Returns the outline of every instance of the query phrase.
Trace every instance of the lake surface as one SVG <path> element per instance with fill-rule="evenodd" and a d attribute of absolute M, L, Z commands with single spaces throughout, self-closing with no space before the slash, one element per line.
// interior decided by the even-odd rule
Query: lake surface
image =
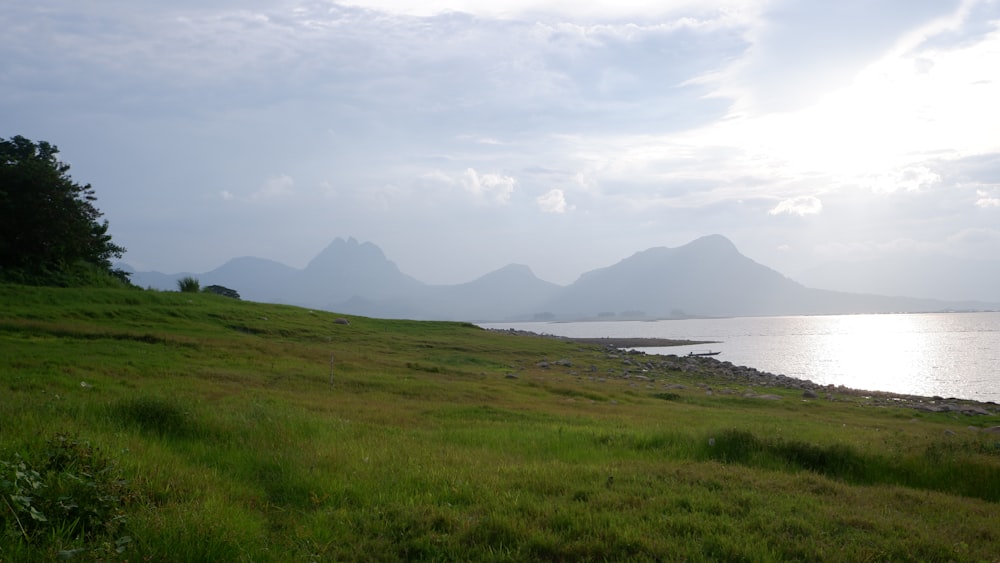
<path fill-rule="evenodd" d="M 647 337 L 718 341 L 714 344 L 660 348 L 639 348 L 647 353 L 684 355 L 691 351 L 719 351 L 718 360 L 825 384 L 843 385 L 850 388 L 929 396 L 937 396 L 1000 402 L 1000 312 L 971 313 L 899 314 L 731 318 L 648 321 L 605 321 L 562 323 L 484 323 L 487 328 L 512 328 L 546 334 L 575 337 Z"/>

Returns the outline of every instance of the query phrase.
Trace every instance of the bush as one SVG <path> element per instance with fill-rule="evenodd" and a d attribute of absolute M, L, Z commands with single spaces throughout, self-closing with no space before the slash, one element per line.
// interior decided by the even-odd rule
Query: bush
<path fill-rule="evenodd" d="M 240 296 L 237 291 L 227 287 L 218 285 L 209 285 L 203 289 L 203 292 L 210 293 L 234 299 L 240 300 Z"/>
<path fill-rule="evenodd" d="M 200 291 L 200 283 L 198 279 L 188 276 L 177 280 L 177 285 L 180 292 L 187 293 L 196 293 Z"/>

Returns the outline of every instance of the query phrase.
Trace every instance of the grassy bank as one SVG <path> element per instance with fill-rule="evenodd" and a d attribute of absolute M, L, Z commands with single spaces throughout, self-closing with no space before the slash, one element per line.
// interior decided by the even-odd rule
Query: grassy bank
<path fill-rule="evenodd" d="M 246 303 L 211 295 L 119 290 L 74 290 L 0 286 L 0 488 L 0 562 L 74 557 L 79 559 L 179 561 L 400 560 L 490 560 L 999 561 L 1000 436 L 978 430 L 1000 424 L 1000 417 L 920 412 L 845 394 L 804 401 L 800 391 L 720 381 L 699 364 L 676 370 L 596 345 L 485 331 L 469 324 L 396 321 L 349 317 L 349 325 L 334 322 L 341 315 L 285 306 Z"/>

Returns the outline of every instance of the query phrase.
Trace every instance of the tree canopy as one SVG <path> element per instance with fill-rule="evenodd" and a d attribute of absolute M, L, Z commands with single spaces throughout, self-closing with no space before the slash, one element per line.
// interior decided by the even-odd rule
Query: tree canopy
<path fill-rule="evenodd" d="M 57 147 L 44 141 L 34 142 L 21 136 L 16 136 L 0 141 L 0 280 L 42 285 L 80 285 L 111 276 L 127 282 L 126 273 L 112 268 L 111 259 L 122 257 L 126 249 L 113 243 L 108 231 L 108 221 L 101 221 L 102 214 L 94 205 L 96 198 L 92 186 L 75 183 L 69 175 L 69 165 L 59 161 Z"/>

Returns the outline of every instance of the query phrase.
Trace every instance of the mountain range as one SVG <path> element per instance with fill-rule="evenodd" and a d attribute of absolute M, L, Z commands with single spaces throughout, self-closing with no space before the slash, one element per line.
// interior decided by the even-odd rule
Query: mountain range
<path fill-rule="evenodd" d="M 371 317 L 478 321 L 675 318 L 693 316 L 750 316 L 1000 309 L 998 304 L 851 293 L 809 288 L 741 254 L 731 241 L 720 235 L 709 235 L 677 248 L 657 247 L 641 251 L 613 265 L 587 272 L 571 284 L 562 286 L 538 279 L 527 266 L 511 264 L 467 283 L 451 285 L 428 285 L 402 272 L 374 243 L 337 238 L 301 270 L 270 260 L 251 257 L 234 258 L 216 269 L 202 274 L 180 273 L 132 272 L 131 279 L 138 286 L 164 290 L 177 289 L 177 279 L 188 276 L 197 278 L 202 286 L 220 285 L 237 290 L 244 299 L 297 305 Z"/>

